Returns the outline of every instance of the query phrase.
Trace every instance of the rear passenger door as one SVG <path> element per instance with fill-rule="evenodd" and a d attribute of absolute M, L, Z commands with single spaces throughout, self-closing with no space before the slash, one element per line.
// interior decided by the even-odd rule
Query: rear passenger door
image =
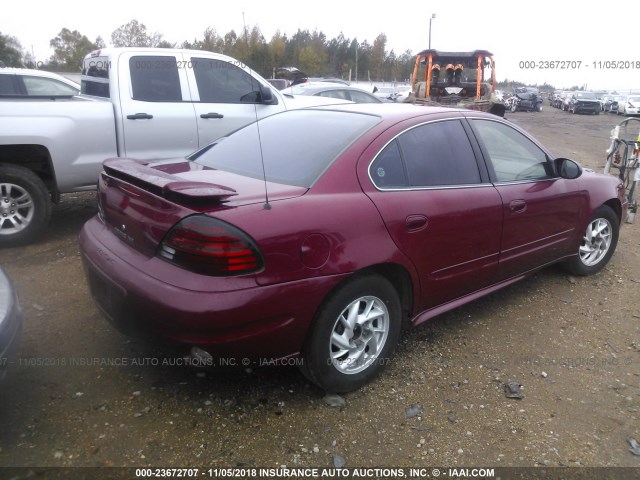
<path fill-rule="evenodd" d="M 430 122 L 407 128 L 385 146 L 373 146 L 380 149 L 368 169 L 368 182 L 361 178 L 363 189 L 376 205 L 392 238 L 398 247 L 414 264 L 420 279 L 420 309 L 425 310 L 490 285 L 496 277 L 502 225 L 502 206 L 499 194 L 490 182 L 484 165 L 478 163 L 479 150 L 469 140 L 470 131 L 459 119 Z"/>
<path fill-rule="evenodd" d="M 140 159 L 157 159 L 182 157 L 197 149 L 197 125 L 188 87 L 185 65 L 181 54 L 173 54 L 169 52 L 165 55 L 148 55 L 132 53 L 122 53 L 119 58 L 119 91 L 120 95 L 123 155 Z"/>
<path fill-rule="evenodd" d="M 190 82 L 198 134 L 198 141 L 200 148 L 250 123 L 283 110 L 284 106 L 280 104 L 266 105 L 261 103 L 259 93 L 261 83 L 248 72 L 242 64 L 235 64 L 224 59 L 190 56 L 187 63 L 187 73 Z M 278 96 L 274 92 L 274 100 Z"/>

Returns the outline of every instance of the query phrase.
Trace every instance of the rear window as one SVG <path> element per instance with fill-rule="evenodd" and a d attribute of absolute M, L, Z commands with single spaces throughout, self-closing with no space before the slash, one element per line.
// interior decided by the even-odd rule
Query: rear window
<path fill-rule="evenodd" d="M 0 74 L 0 95 L 16 95 L 20 93 L 17 89 L 14 79 L 15 75 L 11 74 Z"/>
<path fill-rule="evenodd" d="M 108 57 L 89 57 L 84 60 L 83 64 L 81 82 L 81 94 L 110 98 L 109 83 L 110 61 Z"/>
<path fill-rule="evenodd" d="M 260 121 L 259 126 L 255 122 L 212 144 L 192 154 L 188 159 L 205 166 L 259 179 L 266 178 L 267 181 L 310 188 L 346 147 L 381 120 L 378 116 L 363 114 L 321 110 L 294 110 L 268 117 Z"/>

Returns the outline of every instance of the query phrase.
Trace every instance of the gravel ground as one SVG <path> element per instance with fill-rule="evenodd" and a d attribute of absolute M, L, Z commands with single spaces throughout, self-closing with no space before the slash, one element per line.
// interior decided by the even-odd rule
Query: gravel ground
<path fill-rule="evenodd" d="M 54 211 L 52 227 L 41 242 L 28 246 L 0 251 L 0 262 L 17 285 L 25 315 L 24 333 L 19 356 L 0 388 L 0 465 L 20 467 L 84 466 L 328 467 L 344 463 L 345 467 L 418 466 L 617 466 L 640 467 L 640 458 L 629 451 L 628 438 L 640 439 L 640 235 L 638 223 L 623 227 L 617 251 L 608 267 L 595 277 L 573 278 L 558 267 L 548 268 L 506 289 L 442 316 L 404 335 L 392 362 L 378 379 L 360 391 L 332 398 L 308 383 L 295 368 L 220 368 L 201 371 L 183 365 L 181 354 L 172 347 L 130 341 L 112 329 L 100 315 L 91 301 L 81 266 L 76 237 L 83 222 L 95 213 L 93 194 L 66 195 Z M 507 117 L 533 134 L 559 156 L 569 156 L 594 169 L 602 169 L 610 130 L 621 118 L 610 115 L 573 115 L 547 107 L 540 113 L 510 113 Z M 507 398 L 503 386 L 510 381 L 521 385 L 522 399 Z"/>

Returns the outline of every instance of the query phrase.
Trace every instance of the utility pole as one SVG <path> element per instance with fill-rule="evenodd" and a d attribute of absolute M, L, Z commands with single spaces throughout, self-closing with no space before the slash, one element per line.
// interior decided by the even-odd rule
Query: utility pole
<path fill-rule="evenodd" d="M 431 36 L 432 20 L 436 18 L 436 14 L 434 13 L 432 13 L 429 24 L 429 39 L 428 48 L 431 49 Z"/>
<path fill-rule="evenodd" d="M 356 53 L 355 58 L 356 56 L 355 71 L 355 78 L 356 84 L 358 81 L 358 44 L 356 41 Z"/>

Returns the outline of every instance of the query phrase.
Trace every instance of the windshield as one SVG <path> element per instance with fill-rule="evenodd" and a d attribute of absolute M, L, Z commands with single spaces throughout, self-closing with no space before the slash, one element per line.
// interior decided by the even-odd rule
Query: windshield
<path fill-rule="evenodd" d="M 378 116 L 357 113 L 312 109 L 308 110 L 294 110 L 271 116 L 249 125 L 218 141 L 205 147 L 187 158 L 201 165 L 259 179 L 266 178 L 267 181 L 310 188 L 345 148 L 381 120 Z"/>
<path fill-rule="evenodd" d="M 576 98 L 585 99 L 596 99 L 595 94 L 590 92 L 579 92 L 581 93 L 576 93 Z"/>
<path fill-rule="evenodd" d="M 628 100 L 630 102 L 640 102 L 640 96 L 631 96 L 633 97 L 629 97 Z"/>

